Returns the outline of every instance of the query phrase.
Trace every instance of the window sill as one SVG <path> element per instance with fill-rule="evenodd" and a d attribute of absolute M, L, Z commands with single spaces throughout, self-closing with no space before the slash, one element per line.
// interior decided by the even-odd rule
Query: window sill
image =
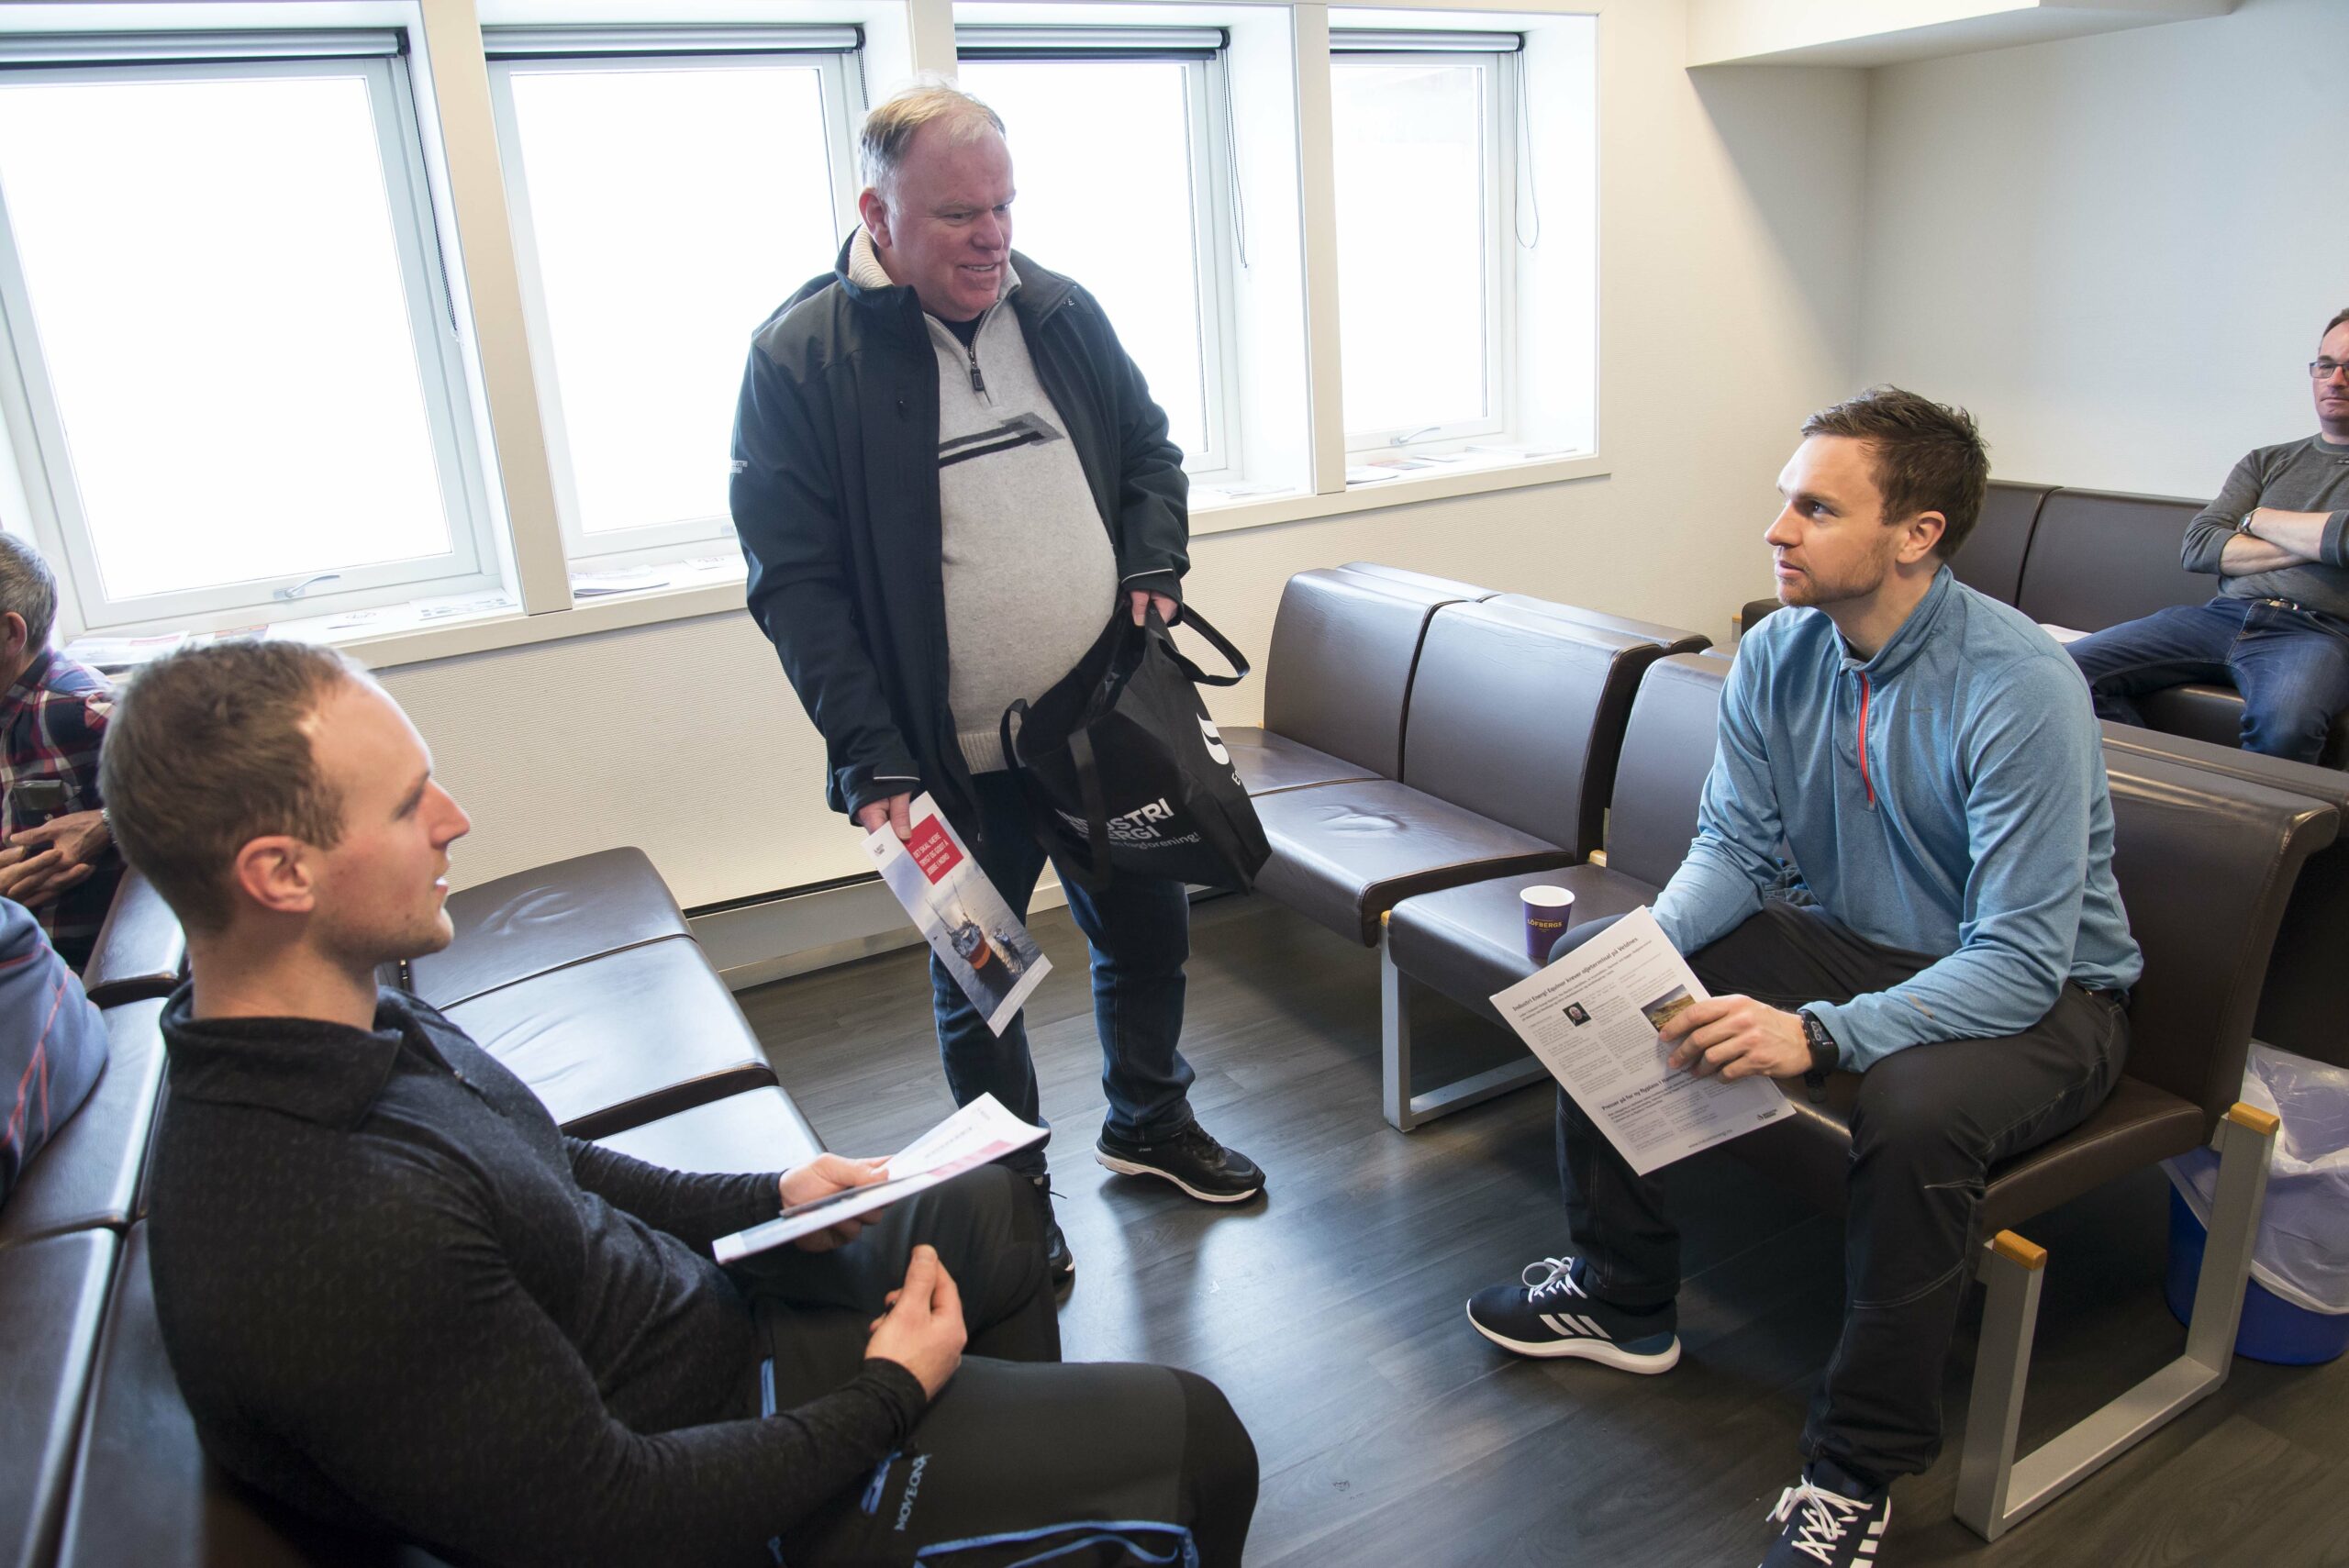
<path fill-rule="evenodd" d="M 1195 502 L 1191 511 L 1192 537 L 1347 515 L 1497 491 L 1531 487 L 1606 476 L 1612 471 L 1609 462 L 1597 453 L 1551 458 L 1515 459 L 1498 456 L 1480 466 L 1437 465 L 1422 470 L 1399 471 L 1394 478 L 1350 482 L 1342 492 L 1322 495 L 1292 492 L 1283 495 L 1238 498 L 1221 504 Z"/>
<path fill-rule="evenodd" d="M 453 614 L 428 624 L 413 605 L 367 613 L 363 622 L 348 616 L 273 623 L 273 635 L 304 637 L 340 646 L 371 669 L 384 669 L 705 617 L 740 613 L 746 603 L 740 562 L 721 573 L 679 569 L 655 573 L 669 579 L 660 585 L 576 599 L 572 608 L 531 616 L 496 607 L 469 618 Z M 1371 512 L 1473 495 L 1605 477 L 1611 470 L 1602 458 L 1589 455 L 1557 459 L 1503 459 L 1488 467 L 1416 470 L 1329 495 L 1293 494 L 1196 506 L 1192 515 L 1193 537 Z M 485 605 L 498 595 L 479 595 Z"/>

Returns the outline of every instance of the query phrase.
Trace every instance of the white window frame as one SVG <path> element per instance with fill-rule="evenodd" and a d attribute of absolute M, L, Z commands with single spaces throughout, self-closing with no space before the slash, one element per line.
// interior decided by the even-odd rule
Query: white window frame
<path fill-rule="evenodd" d="M 834 195 L 836 230 L 844 235 L 859 222 L 854 131 L 866 108 L 859 40 L 796 48 L 787 28 L 615 29 L 489 29 L 485 33 L 491 95 L 520 284 L 522 306 L 562 548 L 572 570 L 607 571 L 669 564 L 719 544 L 729 554 L 737 538 L 730 514 L 722 509 L 706 517 L 589 533 L 584 529 L 563 411 L 511 83 L 516 74 L 575 71 L 588 65 L 599 71 L 739 70 L 785 57 L 818 71 L 829 182 Z M 744 323 L 744 352 L 756 322 Z"/>
<path fill-rule="evenodd" d="M 958 61 L 1039 63 L 1072 68 L 1097 61 L 1179 62 L 1185 71 L 1203 404 L 1203 447 L 1184 452 L 1183 470 L 1193 481 L 1230 483 L 1244 476 L 1244 462 L 1234 369 L 1237 365 L 1235 280 L 1237 246 L 1233 236 L 1230 102 L 1223 50 L 1229 47 L 1219 29 L 963 27 L 956 29 Z"/>
<path fill-rule="evenodd" d="M 169 37 L 139 40 L 157 59 L 33 67 L 27 76 L 47 82 L 203 81 L 362 76 L 367 84 L 426 417 L 451 546 L 447 553 L 344 569 L 328 574 L 293 573 L 144 595 L 116 597 L 106 591 L 5 202 L 0 193 L 0 407 L 14 440 L 34 541 L 59 564 L 61 634 L 161 626 L 193 629 L 230 626 L 261 611 L 270 619 L 343 614 L 429 596 L 482 592 L 504 585 L 504 577 L 433 213 L 413 89 L 405 61 L 388 52 L 339 51 L 330 40 L 318 55 L 278 55 L 320 39 L 309 34 L 272 46 L 267 34 L 220 44 L 217 36 L 189 35 L 181 59 Z M 123 52 L 122 43 L 100 38 L 86 51 L 99 61 Z M 46 44 L 50 56 L 69 61 L 77 51 L 70 40 Z"/>
<path fill-rule="evenodd" d="M 1348 423 L 1343 439 L 1350 461 L 1508 433 L 1514 423 L 1516 310 L 1515 207 L 1518 196 L 1516 133 L 1519 74 L 1510 49 L 1467 48 L 1436 34 L 1424 40 L 1438 47 L 1371 49 L 1347 44 L 1347 33 L 1332 33 L 1332 73 L 1351 65 L 1476 65 L 1480 73 L 1485 152 L 1481 172 L 1485 239 L 1482 275 L 1485 357 L 1485 411 L 1479 418 L 1362 430 Z M 1408 43 L 1411 35 L 1375 35 L 1382 42 Z"/>

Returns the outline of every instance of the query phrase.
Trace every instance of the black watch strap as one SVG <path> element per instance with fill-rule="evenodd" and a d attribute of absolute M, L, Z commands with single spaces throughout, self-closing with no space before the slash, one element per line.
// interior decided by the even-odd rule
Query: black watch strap
<path fill-rule="evenodd" d="M 1810 1066 L 1803 1074 L 1808 1097 L 1814 1105 L 1824 1101 L 1824 1086 L 1827 1074 L 1839 1062 L 1840 1052 L 1837 1043 L 1822 1021 L 1808 1008 L 1798 1010 L 1810 1054 Z"/>
<path fill-rule="evenodd" d="M 1798 1012 L 1811 1055 L 1811 1072 L 1821 1073 L 1832 1069 L 1840 1059 L 1840 1051 L 1837 1043 L 1824 1024 L 1815 1013 L 1806 1008 Z"/>

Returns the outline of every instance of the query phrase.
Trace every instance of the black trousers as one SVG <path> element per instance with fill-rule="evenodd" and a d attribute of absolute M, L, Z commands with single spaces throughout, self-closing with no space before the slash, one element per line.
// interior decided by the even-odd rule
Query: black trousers
<path fill-rule="evenodd" d="M 1882 1481 L 1928 1469 L 1942 1446 L 1941 1379 L 1976 1245 L 1979 1207 L 1988 1169 L 2079 1124 L 2106 1098 L 2125 1063 L 2129 1025 L 2121 998 L 2068 984 L 2041 1022 L 2013 1037 L 1920 1043 L 1878 1061 L 1864 1073 L 1853 1116 L 1845 1251 L 1846 1298 L 1842 1336 L 1814 1396 L 1801 1441 L 1806 1459 L 1827 1458 L 1862 1478 Z M 1557 1119 L 1560 1172 L 1575 1254 L 1585 1261 L 1585 1286 L 1599 1298 L 1633 1307 L 1671 1301 L 1681 1283 L 1679 1238 L 1656 1184 L 1637 1175 L 1562 1091 Z M 1929 956 L 1875 947 L 1816 908 L 1776 900 L 1688 962 L 1713 995 L 1742 995 L 1790 1010 L 1810 1001 L 1840 1002 L 1898 984 L 1932 962 Z M 1595 921 L 1560 940 L 1561 952 L 1611 923 Z"/>
<path fill-rule="evenodd" d="M 861 1486 L 836 1499 L 781 1539 L 782 1562 L 791 1568 L 991 1568 L 1049 1554 L 1055 1568 L 1183 1561 L 1186 1538 L 1203 1568 L 1237 1568 L 1256 1498 L 1258 1458 L 1244 1428 L 1216 1385 L 1189 1373 L 1150 1364 L 1061 1363 L 1057 1314 L 1044 1268 L 1037 1207 L 1023 1176 L 989 1165 L 891 1207 L 850 1246 L 821 1255 L 780 1249 L 746 1272 L 773 1358 L 774 1408 L 786 1409 L 846 1384 L 862 1366 L 871 1321 L 900 1282 L 916 1242 L 935 1246 L 963 1300 L 968 1340 L 962 1367 L 920 1418 L 901 1451 L 889 1456 Z"/>

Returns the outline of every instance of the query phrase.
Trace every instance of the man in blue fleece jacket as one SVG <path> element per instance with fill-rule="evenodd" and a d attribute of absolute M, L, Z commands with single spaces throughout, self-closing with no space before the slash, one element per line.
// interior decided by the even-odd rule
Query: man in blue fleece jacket
<path fill-rule="evenodd" d="M 1941 1447 L 1940 1391 L 1987 1169 L 2076 1125 L 2099 1105 L 2121 1072 L 2127 1045 L 2126 992 L 2142 969 L 2110 863 L 2113 824 L 2096 719 L 2083 677 L 2063 651 L 2024 616 L 1957 583 L 1946 564 L 1975 523 L 1987 483 L 1987 460 L 1970 417 L 1907 392 L 1885 387 L 1811 417 L 1779 484 L 1786 504 L 1767 532 L 1783 605 L 1742 641 L 1722 700 L 1718 750 L 1690 852 L 1653 906 L 1658 922 L 1713 995 L 1680 1012 L 1662 1031 L 1675 1069 L 1791 1079 L 1837 1067 L 1863 1074 L 1854 1112 L 1843 1329 L 1802 1433 L 1806 1472 L 1772 1515 L 1784 1529 L 1765 1564 L 1877 1562 L 1892 1477 L 1926 1470 Z M 1544 1260 L 1468 1304 L 1476 1329 L 1510 1351 L 1654 1373 L 1675 1364 L 1678 1237 L 1656 1183 L 1639 1177 L 1562 1092 L 1558 1140 L 1574 1256 Z M 1561 940 L 1561 952 L 1603 929 L 1596 921 Z"/>

